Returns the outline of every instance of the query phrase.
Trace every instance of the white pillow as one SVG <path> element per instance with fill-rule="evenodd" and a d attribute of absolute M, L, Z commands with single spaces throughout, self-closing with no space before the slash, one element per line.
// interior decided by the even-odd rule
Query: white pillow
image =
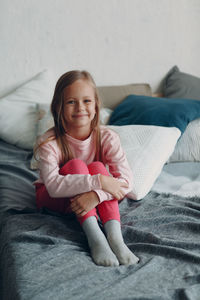
<path fill-rule="evenodd" d="M 5 141 L 11 144 L 15 145 L 24 149 L 32 149 L 35 141 L 36 132 L 37 114 L 38 109 L 37 107 L 37 103 L 17 101 L 7 101 L 5 98 L 0 101 L 0 137 Z"/>
<path fill-rule="evenodd" d="M 55 79 L 53 73 L 49 70 L 44 70 L 36 75 L 12 92 L 6 96 L 0 99 L 6 99 L 6 100 L 31 102 L 42 103 L 50 103 L 52 99 L 55 85 Z"/>
<path fill-rule="evenodd" d="M 145 125 L 129 125 L 125 126 L 108 126 L 119 134 L 122 146 L 126 154 L 128 161 L 133 173 L 134 183 L 132 192 L 127 196 L 135 200 L 139 200 L 143 198 L 149 192 L 155 181 L 159 175 L 164 165 L 174 150 L 177 141 L 181 133 L 179 129 L 174 127 L 149 126 Z"/>
<path fill-rule="evenodd" d="M 54 126 L 54 122 L 53 117 L 50 110 L 50 104 L 42 103 L 38 105 L 38 114 L 39 116 L 37 126 L 37 138 L 41 136 L 44 133 L 50 128 Z"/>
<path fill-rule="evenodd" d="M 114 110 L 112 110 L 108 108 L 101 108 L 100 111 L 100 120 L 102 125 L 104 125 L 108 124 L 109 119 L 113 111 Z"/>
<path fill-rule="evenodd" d="M 173 153 L 170 157 L 168 161 L 169 162 L 173 162 L 194 161 L 200 161 L 200 118 L 197 119 L 189 123 L 186 129 L 181 137 L 177 143 L 177 144 Z"/>
<path fill-rule="evenodd" d="M 53 118 L 50 111 L 50 102 L 49 104 L 45 103 L 41 103 L 39 104 L 38 105 L 38 118 L 37 122 L 36 139 L 35 143 L 36 142 L 38 138 L 50 128 L 54 126 L 54 123 Z M 34 156 L 35 155 L 33 155 L 30 162 L 30 169 L 35 170 L 38 168 L 38 163 Z"/>
<path fill-rule="evenodd" d="M 0 99 L 0 138 L 12 144 L 16 145 L 25 149 L 32 149 L 36 138 L 37 132 L 36 130 L 38 114 L 37 103 L 45 102 L 50 103 L 52 98 L 55 82 L 53 74 L 50 70 L 45 70 L 35 76 L 30 80 L 25 83 L 11 93 L 4 97 Z"/>

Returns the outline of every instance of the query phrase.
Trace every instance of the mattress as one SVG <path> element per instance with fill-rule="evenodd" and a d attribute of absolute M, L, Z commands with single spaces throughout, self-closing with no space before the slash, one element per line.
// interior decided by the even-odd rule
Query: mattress
<path fill-rule="evenodd" d="M 199 177 L 200 163 L 185 163 L 165 165 L 159 177 L 146 197 L 139 201 L 135 201 L 125 198 L 120 204 L 121 223 L 123 236 L 126 244 L 140 259 L 140 263 L 136 265 L 112 267 L 104 267 L 95 265 L 91 258 L 86 238 L 80 226 L 73 215 L 63 215 L 44 209 L 38 212 L 35 205 L 35 193 L 33 183 L 38 177 L 37 171 L 29 170 L 32 151 L 26 151 L 4 142 L 0 140 L 0 219 L 1 223 L 0 242 L 0 288 L 2 300 L 52 299 L 56 300 L 95 299 L 123 300 L 132 299 L 189 299 L 194 300 L 200 298 L 200 242 L 199 238 L 200 224 L 200 181 Z"/>

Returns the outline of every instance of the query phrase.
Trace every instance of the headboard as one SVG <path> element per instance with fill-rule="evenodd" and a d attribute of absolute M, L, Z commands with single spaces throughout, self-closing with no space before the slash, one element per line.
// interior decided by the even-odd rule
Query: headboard
<path fill-rule="evenodd" d="M 143 95 L 148 96 L 152 96 L 152 91 L 150 85 L 146 83 L 143 83 L 139 84 L 130 84 L 124 85 L 106 86 L 102 86 L 98 87 L 98 90 L 100 98 L 102 102 L 102 106 L 107 108 L 114 109 L 118 104 L 124 100 L 124 98 L 131 94 Z"/>

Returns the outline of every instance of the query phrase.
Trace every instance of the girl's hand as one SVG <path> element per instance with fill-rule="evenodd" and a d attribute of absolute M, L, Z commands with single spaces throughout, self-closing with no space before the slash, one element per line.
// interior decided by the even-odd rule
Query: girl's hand
<path fill-rule="evenodd" d="M 99 198 L 97 194 L 93 191 L 89 191 L 91 192 L 88 192 L 78 195 L 70 200 L 71 202 L 71 208 L 74 213 L 78 216 L 83 216 L 89 211 L 95 207 L 99 204 Z"/>
<path fill-rule="evenodd" d="M 111 194 L 115 199 L 120 200 L 124 198 L 125 197 L 125 193 L 123 190 L 123 188 L 128 188 L 128 184 L 120 181 L 117 179 L 111 176 L 100 175 L 100 179 L 102 187 L 103 190 Z"/>

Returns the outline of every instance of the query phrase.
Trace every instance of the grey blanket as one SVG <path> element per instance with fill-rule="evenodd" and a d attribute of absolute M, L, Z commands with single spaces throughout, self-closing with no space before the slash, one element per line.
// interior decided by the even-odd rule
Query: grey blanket
<path fill-rule="evenodd" d="M 45 210 L 37 212 L 35 206 L 35 195 L 32 183 L 39 175 L 29 169 L 29 162 L 32 153 L 7 144 L 0 141 L 0 206 L 1 220 L 0 253 L 1 299 L 6 300 L 50 299 L 55 300 L 68 299 L 73 300 L 107 299 L 111 300 L 142 299 L 162 300 L 167 299 L 188 299 L 195 300 L 200 299 L 200 199 L 175 197 L 169 194 L 158 194 L 150 192 L 145 198 L 137 202 L 126 199 L 120 203 L 121 222 L 124 239 L 129 248 L 140 258 L 140 263 L 132 266 L 104 267 L 95 265 L 91 258 L 85 235 L 73 215 L 64 216 Z"/>

